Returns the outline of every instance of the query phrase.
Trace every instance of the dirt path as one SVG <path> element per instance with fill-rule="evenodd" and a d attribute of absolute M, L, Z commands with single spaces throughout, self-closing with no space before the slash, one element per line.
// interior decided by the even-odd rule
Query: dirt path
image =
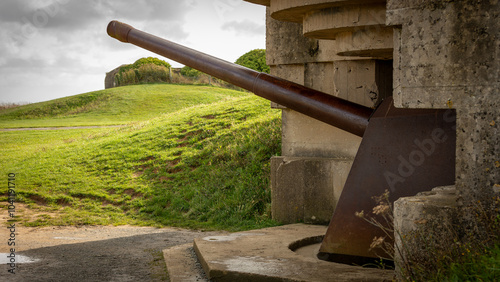
<path fill-rule="evenodd" d="M 3 225 L 0 234 L 0 281 L 168 281 L 162 253 L 163 249 L 173 246 L 192 242 L 194 238 L 199 237 L 211 236 L 222 232 L 204 232 L 173 228 L 162 228 L 123 226 L 48 227 L 36 228 L 16 226 L 15 231 L 15 274 L 9 273 L 10 250 L 14 246 L 8 246 L 8 240 L 11 236 L 10 230 Z"/>

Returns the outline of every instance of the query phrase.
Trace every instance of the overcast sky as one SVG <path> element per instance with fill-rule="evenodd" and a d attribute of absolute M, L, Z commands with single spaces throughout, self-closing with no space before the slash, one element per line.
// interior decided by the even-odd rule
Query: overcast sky
<path fill-rule="evenodd" d="M 131 63 L 142 57 L 154 56 L 164 59 L 176 67 L 183 66 L 179 64 L 127 43 L 122 43 L 108 36 L 106 32 L 107 23 L 112 20 L 119 20 L 145 31 L 232 62 L 248 51 L 259 48 L 265 48 L 265 10 L 263 6 L 248 3 L 241 0 L 0 0 L 0 102 L 38 102 L 103 89 L 105 73 L 122 64 Z"/>

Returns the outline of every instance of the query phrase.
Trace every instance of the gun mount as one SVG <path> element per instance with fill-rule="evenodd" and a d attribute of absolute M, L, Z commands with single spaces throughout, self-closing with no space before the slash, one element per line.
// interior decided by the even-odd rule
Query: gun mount
<path fill-rule="evenodd" d="M 385 236 L 384 231 L 355 216 L 360 211 L 371 212 L 376 204 L 372 198 L 383 194 L 387 189 L 390 193 L 389 199 L 391 203 L 401 197 L 414 195 L 419 192 L 430 190 L 435 187 L 455 184 L 455 112 L 451 110 L 399 109 L 394 107 L 392 98 L 386 100 L 375 110 L 323 93 L 283 79 L 249 69 L 202 53 L 136 29 L 124 23 L 111 21 L 106 29 L 109 35 L 123 42 L 128 42 L 226 81 L 286 107 L 354 134 L 363 137 L 318 255 L 321 259 L 360 264 L 377 257 L 376 253 L 370 249 L 370 244 L 375 237 Z"/>

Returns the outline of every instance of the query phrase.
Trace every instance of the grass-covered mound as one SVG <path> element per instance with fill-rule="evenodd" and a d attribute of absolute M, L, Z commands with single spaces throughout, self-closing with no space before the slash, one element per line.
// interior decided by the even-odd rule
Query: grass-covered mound
<path fill-rule="evenodd" d="M 22 223 L 29 226 L 49 225 L 100 224 L 120 224 L 165 225 L 197 228 L 239 230 L 274 225 L 270 217 L 269 158 L 280 153 L 280 112 L 270 109 L 269 102 L 247 93 L 207 87 L 222 96 L 215 95 L 217 101 L 186 107 L 120 128 L 90 129 L 85 130 L 0 132 L 2 175 L 12 172 L 17 174 L 16 200 L 26 204 L 38 213 L 37 217 L 27 218 L 21 209 L 17 213 Z M 178 101 L 192 94 L 179 93 Z M 7 192 L 5 186 L 0 189 L 2 196 Z M 131 90 L 147 86 L 130 86 Z M 83 122 L 85 114 L 76 117 Z M 6 196 L 0 201 L 6 204 Z"/>
<path fill-rule="evenodd" d="M 126 124 L 133 122 L 146 120 L 162 114 L 201 104 L 207 104 L 231 98 L 249 94 L 243 92 L 200 85 L 145 84 L 107 89 L 53 100 L 0 110 L 0 128 L 59 126 L 113 125 Z"/>

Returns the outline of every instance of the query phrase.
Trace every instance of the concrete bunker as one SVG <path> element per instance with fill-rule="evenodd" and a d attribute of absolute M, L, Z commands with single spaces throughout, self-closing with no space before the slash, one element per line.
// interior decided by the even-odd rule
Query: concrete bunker
<path fill-rule="evenodd" d="M 420 1 L 416 4 L 405 1 L 300 1 L 255 0 L 247 1 L 267 6 L 267 61 L 271 67 L 272 81 L 280 77 L 310 88 L 291 87 L 341 98 L 367 108 L 377 108 L 369 118 L 370 123 L 380 117 L 380 128 L 396 128 L 405 141 L 371 137 L 376 143 L 364 144 L 360 137 L 326 124 L 327 120 L 320 121 L 277 98 L 273 106 L 283 111 L 283 155 L 272 160 L 273 217 L 282 222 L 331 223 L 320 251 L 327 254 L 362 257 L 374 257 L 366 248 L 373 235 L 363 229 L 351 232 L 344 229 L 354 220 L 335 221 L 339 210 L 351 217 L 356 210 L 342 206 L 357 202 L 360 196 L 366 200 L 387 190 L 391 192 L 392 202 L 402 197 L 411 197 L 439 186 L 450 186 L 467 202 L 491 198 L 500 185 L 499 167 L 497 159 L 499 139 L 497 127 L 500 106 L 494 95 L 498 92 L 499 64 L 494 52 L 483 53 L 476 51 L 495 48 L 498 36 L 498 3 L 479 3 L 439 1 Z M 374 191 L 367 181 L 364 168 L 355 159 L 369 160 L 368 164 L 382 166 L 372 175 L 381 179 L 380 190 Z M 121 40 L 127 42 L 137 33 L 119 25 L 113 32 Z M 392 144 L 404 144 L 395 153 Z M 359 234 L 366 235 L 362 240 L 356 242 Z M 465 29 L 471 37 L 460 35 Z M 358 171 L 356 177 L 348 177 L 354 171 Z M 463 13 L 472 15 L 466 19 L 462 17 Z M 494 11 L 486 18 L 485 11 Z M 467 50 L 469 56 L 463 56 L 463 50 Z M 455 44 L 445 44 L 443 40 Z"/>

